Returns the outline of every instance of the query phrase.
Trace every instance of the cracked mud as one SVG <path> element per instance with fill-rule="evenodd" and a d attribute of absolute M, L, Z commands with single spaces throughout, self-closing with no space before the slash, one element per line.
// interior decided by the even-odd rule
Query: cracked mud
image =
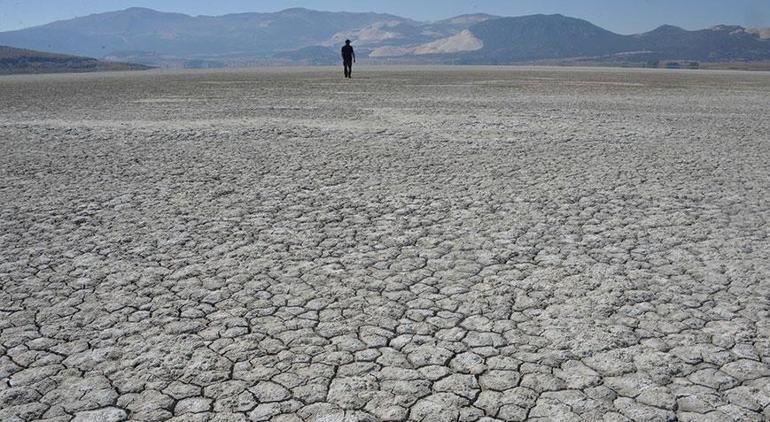
<path fill-rule="evenodd" d="M 352 82 L 329 70 L 192 72 L 0 77 L 0 421 L 512 421 L 531 420 L 758 421 L 770 419 L 770 176 L 770 76 L 766 73 L 643 72 L 627 70 L 436 68 L 360 71 Z"/>

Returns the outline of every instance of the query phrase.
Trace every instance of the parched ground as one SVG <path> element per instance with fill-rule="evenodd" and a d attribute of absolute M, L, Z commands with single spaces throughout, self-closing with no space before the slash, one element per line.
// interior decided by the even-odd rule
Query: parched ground
<path fill-rule="evenodd" d="M 606 421 L 762 421 L 770 414 L 770 74 L 526 68 L 417 68 L 397 70 L 359 69 L 351 82 L 341 78 L 341 69 L 73 75 L 0 78 L 0 421 L 101 421 L 519 421 L 523 420 Z"/>

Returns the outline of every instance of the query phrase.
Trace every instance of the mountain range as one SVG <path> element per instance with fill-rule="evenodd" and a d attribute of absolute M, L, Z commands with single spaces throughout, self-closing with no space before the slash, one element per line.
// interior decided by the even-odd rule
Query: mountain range
<path fill-rule="evenodd" d="M 770 29 L 723 25 L 696 31 L 665 25 L 646 33 L 634 35 L 619 35 L 584 20 L 558 15 L 537 15 L 518 17 L 501 17 L 483 14 L 466 15 L 435 22 L 421 22 L 389 14 L 329 12 L 295 8 L 273 13 L 247 13 L 218 16 L 191 16 L 132 7 L 126 10 L 92 15 L 16 31 L 0 32 L 0 44 L 9 46 L 160 66 L 183 67 L 213 67 L 258 64 L 331 64 L 339 61 L 339 48 L 346 38 L 353 40 L 359 58 L 377 62 L 492 64 L 525 63 L 559 60 L 579 60 L 622 63 L 653 63 L 676 60 L 707 62 L 770 61 Z"/>

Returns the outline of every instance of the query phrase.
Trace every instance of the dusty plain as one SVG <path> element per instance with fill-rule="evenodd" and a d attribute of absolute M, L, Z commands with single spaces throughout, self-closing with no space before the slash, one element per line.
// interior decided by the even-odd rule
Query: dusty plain
<path fill-rule="evenodd" d="M 770 73 L 529 68 L 358 68 L 349 82 L 335 69 L 166 72 L 0 77 L 0 420 L 5 421 L 522 421 L 762 421 L 770 415 Z"/>

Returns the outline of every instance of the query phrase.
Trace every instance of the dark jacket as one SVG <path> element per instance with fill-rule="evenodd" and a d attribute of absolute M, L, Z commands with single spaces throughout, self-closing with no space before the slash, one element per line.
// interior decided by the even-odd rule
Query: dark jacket
<path fill-rule="evenodd" d="M 349 45 L 346 45 L 342 47 L 341 51 L 343 59 L 344 60 L 348 62 L 352 62 L 355 58 L 355 55 L 353 47 Z"/>

